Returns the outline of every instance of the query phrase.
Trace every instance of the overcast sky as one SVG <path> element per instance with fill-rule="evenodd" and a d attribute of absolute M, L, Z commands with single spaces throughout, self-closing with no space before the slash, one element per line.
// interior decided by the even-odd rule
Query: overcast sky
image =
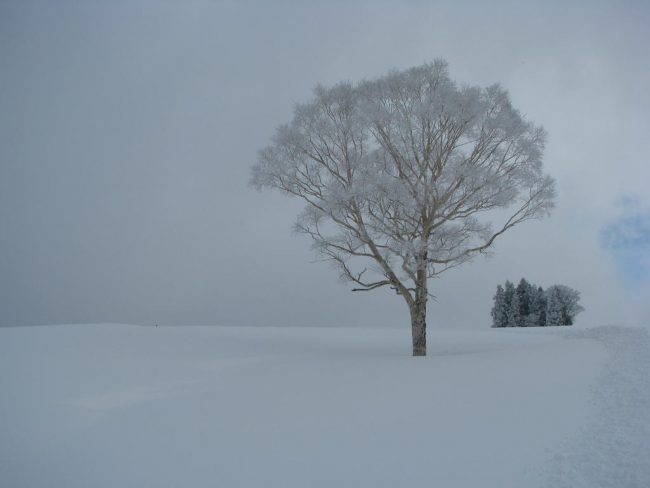
<path fill-rule="evenodd" d="M 449 62 L 451 75 L 457 82 L 484 85 L 500 82 L 510 91 L 514 105 L 550 134 L 544 164 L 557 181 L 557 207 L 549 219 L 522 224 L 496 243 L 494 256 L 448 272 L 430 284 L 437 301 L 429 304 L 430 327 L 489 327 L 492 295 L 497 284 L 523 277 L 539 285 L 564 284 L 580 290 L 586 311 L 578 317 L 578 324 L 650 323 L 650 90 L 650 5 L 646 2 L 355 2 L 63 2 L 2 1 L 0 11 L 0 325 L 91 322 L 158 324 L 409 326 L 404 300 L 385 289 L 359 294 L 337 281 L 337 272 L 326 264 L 315 263 L 308 239 L 291 233 L 300 204 L 280 194 L 250 190 L 247 180 L 258 150 L 268 143 L 276 126 L 289 120 L 294 103 L 308 99 L 315 84 L 369 78 L 443 57 Z"/>

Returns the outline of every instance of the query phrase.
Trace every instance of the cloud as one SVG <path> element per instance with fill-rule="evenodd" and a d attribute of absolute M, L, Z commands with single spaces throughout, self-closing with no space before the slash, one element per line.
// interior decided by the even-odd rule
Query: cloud
<path fill-rule="evenodd" d="M 495 284 L 523 277 L 545 286 L 561 282 L 581 291 L 586 312 L 577 319 L 583 324 L 624 323 L 649 318 L 649 251 L 641 245 L 640 222 L 625 223 L 644 208 L 636 198 L 612 207 L 612 195 L 647 195 L 650 112 L 650 63 L 643 63 L 650 39 L 648 2 L 610 2 L 588 10 L 579 2 L 478 2 L 470 8 L 448 0 L 433 2 L 337 2 L 163 2 L 155 9 L 142 8 L 139 2 L 59 2 L 0 2 L 0 107 L 0 325 L 83 322 L 257 325 L 380 325 L 408 327 L 408 312 L 401 298 L 387 289 L 360 295 L 337 283 L 337 273 L 321 263 L 313 264 L 308 240 L 291 235 L 291 225 L 302 205 L 279 194 L 248 189 L 249 169 L 277 126 L 290 119 L 293 103 L 308 101 L 313 85 L 369 79 L 443 56 L 455 81 L 485 86 L 498 81 L 509 90 L 515 107 L 550 133 L 543 165 L 558 183 L 557 206 L 548 220 L 523 224 L 497 241 L 493 258 L 450 271 L 430 284 L 439 301 L 431 303 L 431 327 L 488 327 Z"/>

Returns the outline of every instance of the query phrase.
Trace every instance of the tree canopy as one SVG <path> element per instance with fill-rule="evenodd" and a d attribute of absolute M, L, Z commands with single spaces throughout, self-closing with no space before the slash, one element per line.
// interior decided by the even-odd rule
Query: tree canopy
<path fill-rule="evenodd" d="M 546 215 L 553 206 L 554 182 L 542 169 L 545 130 L 526 120 L 511 104 L 507 92 L 497 84 L 483 88 L 466 85 L 459 86 L 450 79 L 446 62 L 438 61 L 358 83 L 342 82 L 330 88 L 318 86 L 311 101 L 295 106 L 293 120 L 277 129 L 271 144 L 260 151 L 258 161 L 252 171 L 252 184 L 258 188 L 276 188 L 307 203 L 296 224 L 296 230 L 311 237 L 318 253 L 337 267 L 342 278 L 353 283 L 356 290 L 370 290 L 388 285 L 404 298 L 411 313 L 415 349 L 423 354 L 428 279 L 468 261 L 491 246 L 497 237 L 521 222 Z"/>

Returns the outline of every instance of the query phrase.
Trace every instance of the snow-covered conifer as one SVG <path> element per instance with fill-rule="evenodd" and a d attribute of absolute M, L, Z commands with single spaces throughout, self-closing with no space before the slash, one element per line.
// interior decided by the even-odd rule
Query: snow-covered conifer
<path fill-rule="evenodd" d="M 517 286 L 515 291 L 517 298 L 518 312 L 517 310 L 516 324 L 520 327 L 529 325 L 528 318 L 530 314 L 531 298 L 531 286 L 523 277 Z"/>
<path fill-rule="evenodd" d="M 508 327 L 520 327 L 522 323 L 522 316 L 520 312 L 521 308 L 520 303 L 520 298 L 518 294 L 517 294 L 515 289 L 512 300 L 512 304 L 508 318 Z"/>
<path fill-rule="evenodd" d="M 534 286 L 532 289 L 531 312 L 529 322 L 532 326 L 546 326 L 546 296 L 542 286 L 535 288 Z"/>
<path fill-rule="evenodd" d="M 497 290 L 493 298 L 494 304 L 491 313 L 493 321 L 492 328 L 505 327 L 506 323 L 505 308 L 505 293 L 503 288 L 501 285 L 497 285 Z"/>
<path fill-rule="evenodd" d="M 505 327 L 512 327 L 516 326 L 516 322 L 517 316 L 516 309 L 518 305 L 515 301 L 516 299 L 516 292 L 513 283 L 507 280 L 505 284 L 504 293 L 504 307 Z"/>
<path fill-rule="evenodd" d="M 547 301 L 546 314 L 546 326 L 558 326 L 563 325 L 563 321 L 562 304 L 559 290 L 555 285 L 547 289 L 546 297 Z"/>

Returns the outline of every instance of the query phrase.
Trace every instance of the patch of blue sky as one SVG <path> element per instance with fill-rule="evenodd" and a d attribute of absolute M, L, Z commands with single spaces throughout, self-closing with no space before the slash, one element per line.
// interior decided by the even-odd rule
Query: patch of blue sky
<path fill-rule="evenodd" d="M 600 236 L 603 247 L 612 254 L 627 283 L 633 285 L 650 282 L 650 212 L 642 211 L 637 208 L 632 208 L 628 206 L 624 215 L 603 228 Z"/>

